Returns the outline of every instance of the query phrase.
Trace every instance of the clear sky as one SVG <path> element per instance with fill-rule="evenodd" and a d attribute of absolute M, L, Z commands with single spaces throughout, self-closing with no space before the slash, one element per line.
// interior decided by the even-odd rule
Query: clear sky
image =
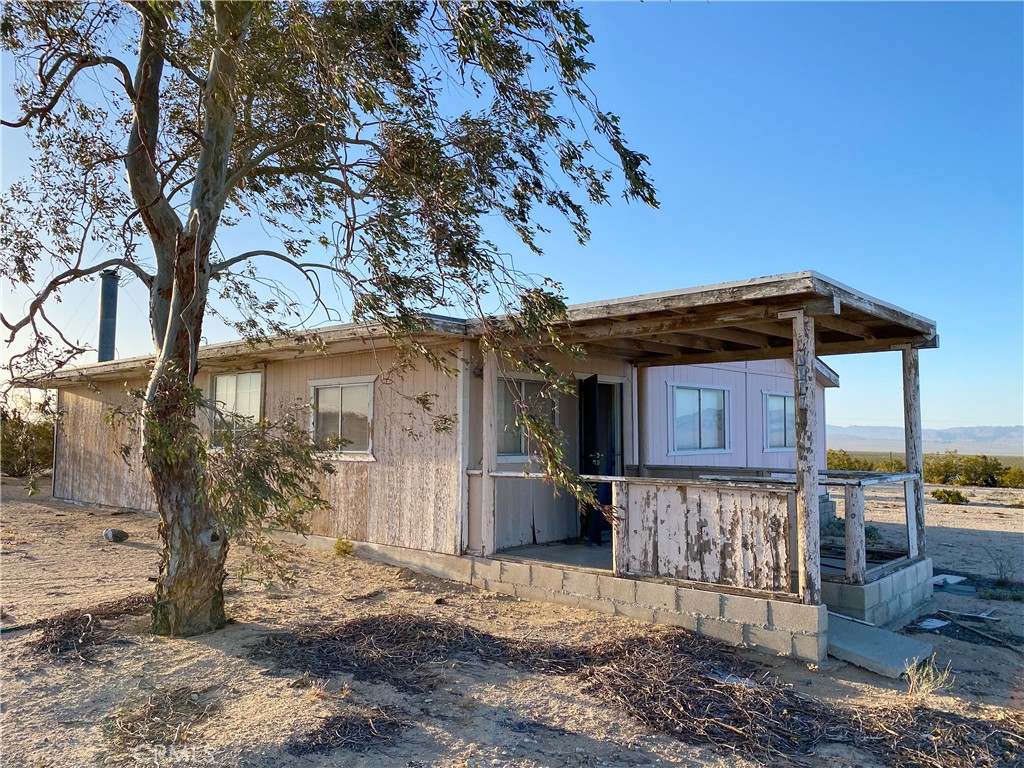
<path fill-rule="evenodd" d="M 592 243 L 581 249 L 564 227 L 547 238 L 544 260 L 521 257 L 520 264 L 561 281 L 572 303 L 808 269 L 819 271 L 857 289 L 938 321 L 941 349 L 921 352 L 923 415 L 926 428 L 1024 423 L 1024 5 L 1017 3 L 673 3 L 591 3 L 584 8 L 595 38 L 592 86 L 604 108 L 619 114 L 632 147 L 649 154 L 662 208 L 655 211 L 617 201 L 594 214 Z M 830 424 L 902 425 L 899 355 L 889 353 L 830 358 L 843 384 L 828 394 L 827 419 Z M 149 352 L 142 291 L 122 291 L 117 347 L 119 357 Z M 95 337 L 97 284 L 68 294 L 62 310 L 84 339 Z M 4 184 L 16 177 L 18 145 L 3 132 Z M 5 66 L 3 115 L 11 116 L 10 67 Z M 5 311 L 24 299 L 4 292 Z M 229 338 L 211 327 L 210 342 Z"/>

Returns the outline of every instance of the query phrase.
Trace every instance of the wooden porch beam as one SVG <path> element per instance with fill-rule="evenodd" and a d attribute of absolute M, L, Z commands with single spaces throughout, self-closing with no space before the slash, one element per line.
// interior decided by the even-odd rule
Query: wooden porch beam
<path fill-rule="evenodd" d="M 763 334 L 730 328 L 715 328 L 702 330 L 702 335 L 708 337 L 756 348 L 768 348 L 770 345 L 768 337 Z"/>
<path fill-rule="evenodd" d="M 635 360 L 638 364 L 649 365 L 685 365 L 748 360 L 782 359 L 790 356 L 794 348 L 787 344 L 765 349 L 743 350 L 716 352 L 698 352 L 658 358 L 648 357 L 640 357 Z M 904 346 L 911 345 L 915 348 L 930 348 L 937 345 L 937 340 L 919 337 L 886 338 L 852 340 L 840 342 L 817 342 L 816 347 L 818 356 L 879 352 L 900 349 Z"/>
<path fill-rule="evenodd" d="M 636 389 L 635 396 L 637 400 L 637 415 L 636 434 L 638 457 L 638 472 L 641 478 L 647 476 L 648 452 L 648 426 L 649 420 L 648 385 L 648 372 L 645 367 L 636 367 Z"/>
<path fill-rule="evenodd" d="M 481 555 L 487 557 L 494 554 L 496 543 L 495 532 L 496 526 L 495 522 L 496 510 L 495 480 L 491 473 L 497 471 L 497 392 L 498 380 L 497 361 L 491 352 L 483 350 L 482 440 L 481 513 Z"/>
<path fill-rule="evenodd" d="M 871 329 L 862 324 L 834 316 L 821 316 L 816 318 L 818 325 L 826 329 L 832 330 L 863 339 L 871 339 L 875 338 L 874 334 Z"/>
<path fill-rule="evenodd" d="M 741 328 L 762 333 L 767 336 L 783 339 L 790 341 L 793 337 L 791 323 L 785 322 L 779 322 L 774 320 L 754 323 L 745 323 L 740 325 Z"/>
<path fill-rule="evenodd" d="M 905 483 L 909 557 L 913 558 L 926 553 L 925 540 L 925 523 L 923 489 L 923 440 L 921 412 L 918 349 L 905 347 L 902 351 L 903 384 L 905 431 L 905 454 L 907 471 L 915 473 L 916 478 Z"/>
<path fill-rule="evenodd" d="M 818 497 L 819 481 L 817 431 L 815 319 L 800 312 L 794 312 L 792 318 L 794 342 L 793 347 L 793 361 L 796 397 L 795 421 L 796 433 L 796 478 L 797 482 L 796 501 L 799 589 L 803 604 L 819 605 L 821 601 L 820 537 Z"/>
<path fill-rule="evenodd" d="M 628 570 L 628 542 L 629 486 L 627 481 L 623 479 L 611 483 L 611 503 L 614 511 L 615 519 L 612 529 L 612 569 L 615 576 L 624 576 Z"/>
<path fill-rule="evenodd" d="M 864 584 L 866 579 L 866 530 L 864 514 L 865 508 L 865 495 L 863 486 L 850 484 L 844 487 L 845 515 L 845 541 L 846 575 L 849 582 L 853 584 Z"/>
<path fill-rule="evenodd" d="M 803 301 L 778 304 L 769 304 L 746 307 L 718 308 L 713 307 L 679 313 L 675 317 L 613 321 L 602 318 L 601 322 L 585 325 L 568 326 L 561 334 L 561 338 L 568 342 L 584 341 L 589 339 L 641 337 L 676 332 L 685 333 L 706 329 L 725 328 L 745 322 L 774 321 L 779 312 L 800 310 L 804 305 Z M 580 318 L 573 318 L 578 323 Z"/>

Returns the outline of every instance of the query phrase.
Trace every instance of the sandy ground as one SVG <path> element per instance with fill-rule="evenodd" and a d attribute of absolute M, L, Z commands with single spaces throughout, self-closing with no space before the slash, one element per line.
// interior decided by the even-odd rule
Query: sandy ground
<path fill-rule="evenodd" d="M 268 633 L 303 624 L 400 611 L 482 630 L 511 640 L 588 641 L 646 630 L 637 622 L 564 607 L 530 603 L 372 563 L 304 548 L 287 548 L 299 578 L 297 587 L 265 589 L 253 581 L 228 580 L 229 612 L 235 621 L 222 631 L 188 640 L 148 636 L 145 617 L 125 617 L 117 626 L 116 640 L 99 648 L 94 663 L 61 663 L 29 652 L 38 629 L 2 634 L 0 680 L 0 758 L 5 766 L 180 765 L 254 766 L 318 766 L 473 768 L 480 766 L 752 766 L 766 763 L 711 746 L 687 744 L 649 730 L 615 708 L 582 694 L 577 678 L 522 671 L 505 664 L 461 659 L 437 665 L 435 688 L 424 694 L 403 692 L 388 684 L 339 673 L 317 686 L 304 686 L 296 671 L 249 658 L 249 648 Z M 26 495 L 20 482 L 3 480 L 0 582 L 4 628 L 151 589 L 159 559 L 154 519 L 107 508 L 78 506 Z M 931 706 L 986 717 L 994 708 L 1024 708 L 1023 656 L 997 642 L 1024 645 L 1024 603 L 939 594 L 935 608 L 971 613 L 993 607 L 1001 621 L 983 626 L 998 641 L 989 641 L 966 630 L 928 634 L 941 665 L 951 664 L 956 680 L 947 693 L 931 697 Z M 1015 569 L 1024 566 L 1024 492 L 976 491 L 970 506 L 954 508 L 929 503 L 929 545 L 938 567 L 994 579 L 1004 552 Z M 836 662 L 818 668 L 744 651 L 740 654 L 768 667 L 802 695 L 863 710 L 904 700 L 906 686 Z M 166 691 L 188 687 L 195 703 L 216 702 L 214 716 L 193 726 L 187 746 L 173 749 L 158 741 L 127 749 L 115 739 L 117 718 Z M 291 755 L 286 747 L 339 711 L 367 712 L 388 706 L 404 724 L 398 737 L 366 751 L 338 748 L 326 754 Z M 799 759 L 810 766 L 868 766 L 885 764 L 846 746 L 833 746 Z M 132 537 L 122 545 L 105 542 L 101 530 L 113 526 L 126 530 Z M 874 522 L 896 526 L 885 509 L 873 508 Z"/>

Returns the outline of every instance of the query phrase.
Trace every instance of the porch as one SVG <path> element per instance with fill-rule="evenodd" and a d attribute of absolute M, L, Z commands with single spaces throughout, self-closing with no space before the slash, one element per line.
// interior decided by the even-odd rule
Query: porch
<path fill-rule="evenodd" d="M 690 598 L 694 592 L 720 596 L 724 613 L 727 595 L 768 601 L 764 622 L 755 606 L 751 625 L 734 610 L 715 619 L 763 629 L 771 626 L 772 605 L 826 606 L 868 622 L 891 623 L 928 597 L 925 576 L 931 569 L 925 550 L 918 350 L 938 346 L 933 322 L 857 292 L 816 273 L 808 272 L 570 307 L 563 340 L 583 346 L 591 357 L 628 366 L 620 373 L 623 423 L 610 431 L 603 425 L 612 411 L 599 404 L 596 410 L 580 409 L 567 456 L 579 456 L 577 467 L 586 480 L 603 488 L 602 506 L 613 527 L 606 548 L 566 544 L 579 524 L 574 500 L 557 494 L 527 462 L 513 470 L 498 461 L 497 391 L 506 374 L 492 355 L 482 354 L 469 364 L 479 382 L 466 386 L 464 413 L 480 417 L 464 423 L 465 443 L 480 464 L 465 464 L 463 552 L 526 571 L 556 567 L 566 572 L 667 586 Z M 792 360 L 795 415 L 794 468 L 655 467 L 650 460 L 650 405 L 646 383 L 652 367 L 771 360 Z M 820 355 L 898 351 L 902 363 L 907 473 L 826 472 L 815 388 Z M 865 521 L 865 489 L 882 485 L 902 487 L 906 524 L 901 546 L 883 551 L 867 544 Z M 824 491 L 843 503 L 845 526 L 841 540 L 822 539 L 820 497 Z M 590 456 L 621 456 L 613 470 L 591 463 Z M 588 401 L 581 385 L 581 403 Z"/>
<path fill-rule="evenodd" d="M 611 484 L 612 502 L 604 512 L 614 520 L 600 547 L 582 537 L 501 549 L 493 557 L 502 561 L 566 566 L 586 572 L 629 578 L 669 580 L 682 586 L 761 596 L 768 594 L 785 599 L 799 599 L 800 565 L 811 559 L 802 549 L 796 527 L 796 481 L 791 471 L 765 470 L 734 475 L 705 474 L 696 479 L 584 476 L 588 482 Z M 831 610 L 868 623 L 890 624 L 906 616 L 929 596 L 930 564 L 921 552 L 911 550 L 916 536 L 914 501 L 916 476 L 912 473 L 839 472 L 824 472 L 820 478 L 821 488 L 842 494 L 844 538 L 826 537 L 818 542 L 822 601 Z M 867 544 L 865 488 L 898 487 L 904 498 L 905 522 L 901 536 L 890 535 L 885 543 Z M 523 499 L 524 493 L 508 490 L 511 483 L 544 484 L 542 474 L 495 472 L 495 510 L 500 520 L 508 510 L 508 500 Z M 834 507 L 830 494 L 822 497 L 818 509 Z"/>

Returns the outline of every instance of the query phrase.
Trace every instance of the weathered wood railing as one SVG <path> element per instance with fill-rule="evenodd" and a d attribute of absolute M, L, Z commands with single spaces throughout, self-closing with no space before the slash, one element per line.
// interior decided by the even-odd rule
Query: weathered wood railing
<path fill-rule="evenodd" d="M 790 592 L 791 588 L 790 506 L 794 489 L 791 483 L 755 484 L 741 482 L 679 481 L 648 478 L 613 481 L 613 506 L 619 522 L 614 531 L 614 569 L 617 573 L 656 576 L 762 590 Z"/>
<path fill-rule="evenodd" d="M 915 472 L 887 473 L 861 471 L 830 470 L 819 475 L 819 484 L 824 487 L 842 488 L 844 496 L 845 522 L 845 581 L 854 584 L 865 584 L 867 576 L 866 529 L 865 512 L 865 488 L 887 484 L 902 483 L 904 487 L 908 544 L 908 557 L 915 558 L 919 553 L 915 520 L 915 497 L 920 478 Z M 769 471 L 776 478 L 748 479 L 753 484 L 779 481 L 777 476 L 794 474 L 796 470 L 774 469 Z M 731 479 L 728 475 L 709 474 L 700 476 L 707 481 L 722 482 Z"/>
<path fill-rule="evenodd" d="M 853 584 L 865 584 L 867 576 L 865 487 L 903 482 L 907 523 L 908 547 L 908 557 L 915 558 L 918 554 L 917 528 L 914 522 L 915 497 L 919 475 L 912 473 L 829 472 L 820 482 L 827 487 L 842 487 L 844 492 L 846 581 Z"/>
<path fill-rule="evenodd" d="M 795 483 L 785 481 L 767 482 L 721 481 L 583 476 L 587 482 L 612 484 L 613 536 L 613 569 L 616 573 L 682 579 L 745 588 L 788 593 L 792 591 L 791 569 L 794 559 L 791 525 Z M 491 472 L 492 479 L 541 480 L 542 474 L 523 472 Z M 484 519 L 482 523 L 485 552 L 488 538 L 493 537 L 494 523 Z"/>

